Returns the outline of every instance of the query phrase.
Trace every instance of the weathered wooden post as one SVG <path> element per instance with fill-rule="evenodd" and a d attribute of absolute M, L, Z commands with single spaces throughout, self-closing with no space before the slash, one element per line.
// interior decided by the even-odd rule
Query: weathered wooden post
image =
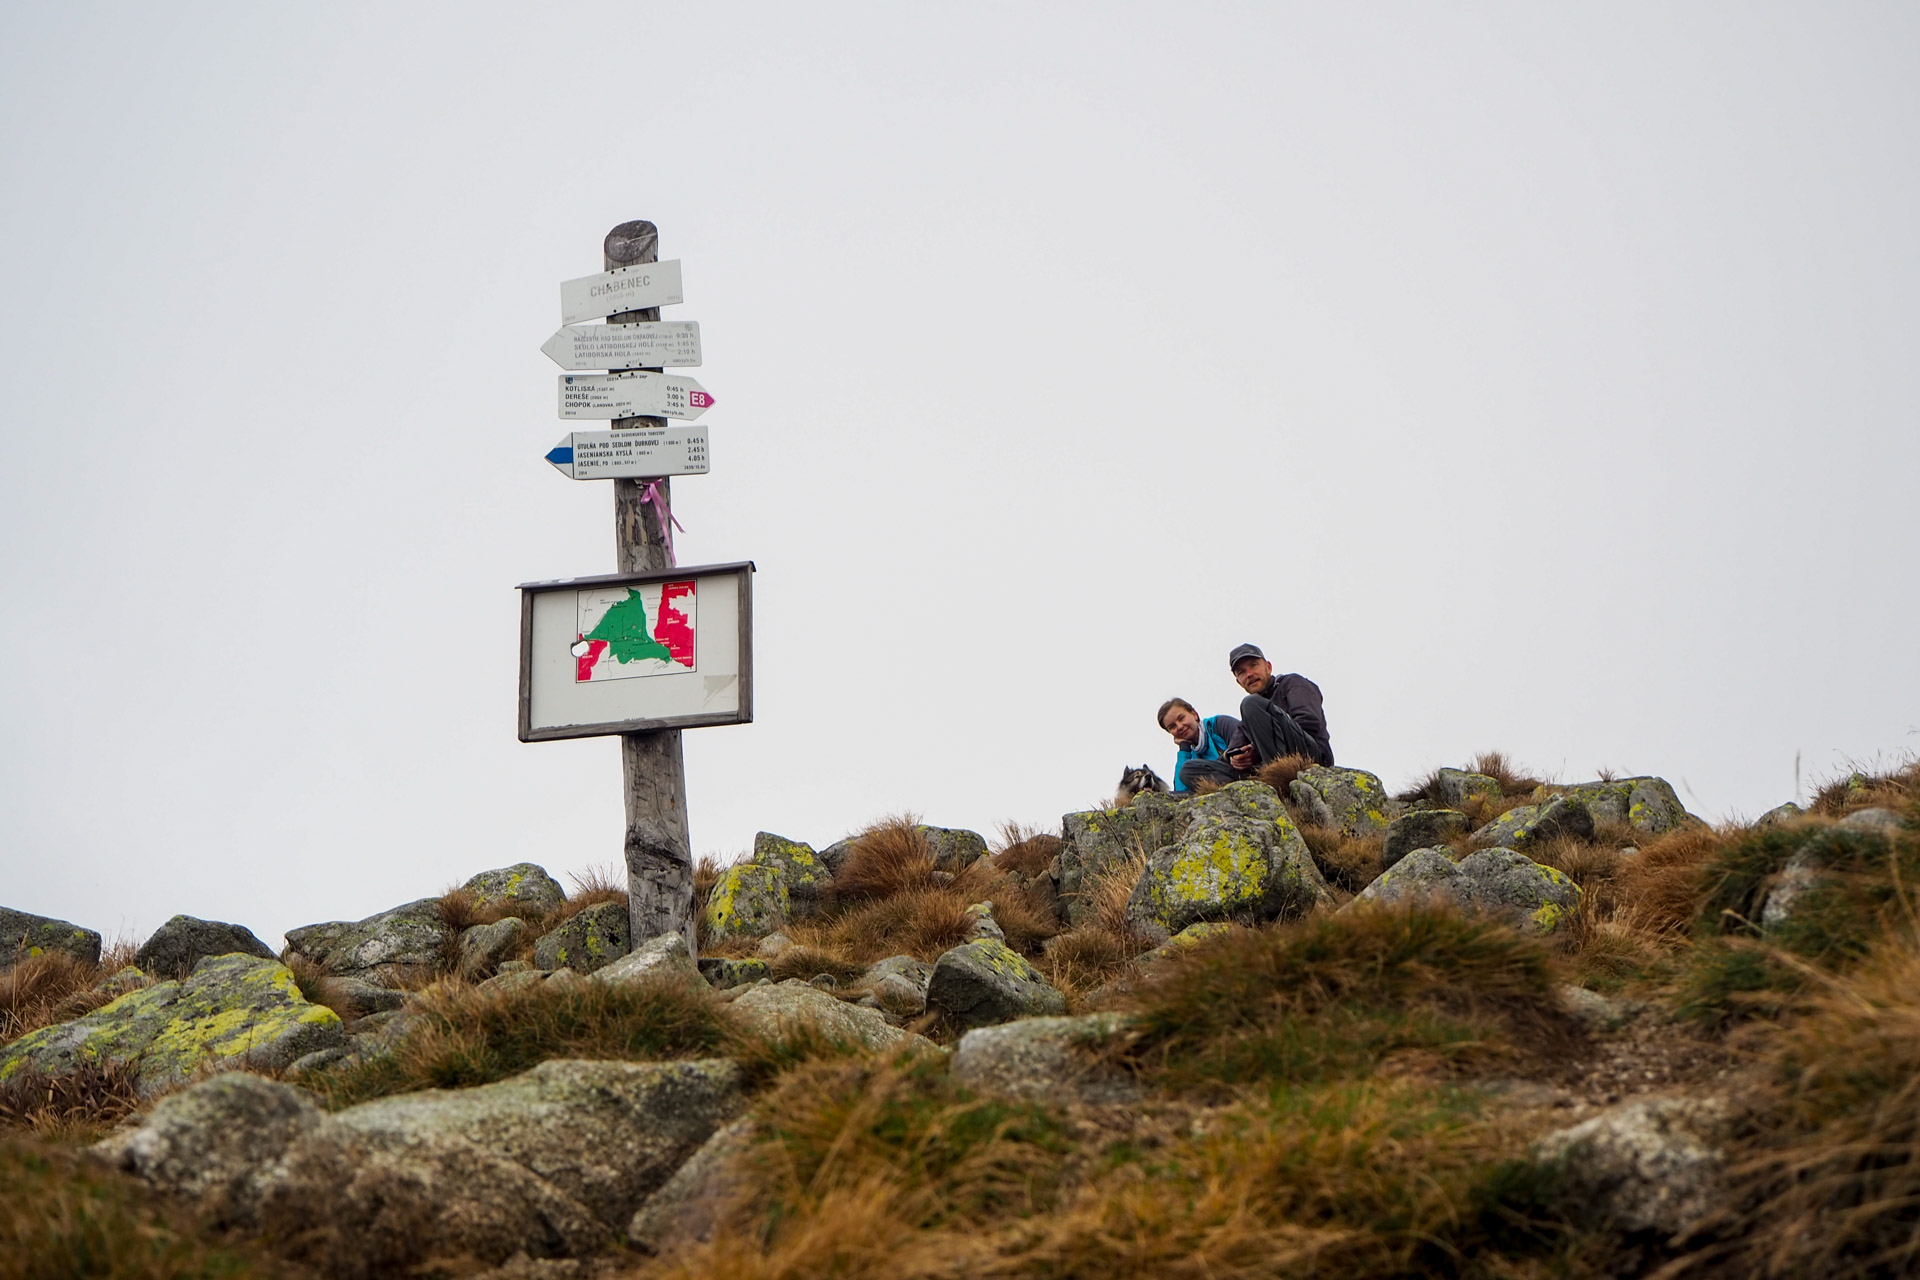
<path fill-rule="evenodd" d="M 621 734 L 626 826 L 624 849 L 630 901 L 630 925 L 634 945 L 669 932 L 681 931 L 691 953 L 696 947 L 693 907 L 693 870 L 687 816 L 680 729 Z M 673 567 L 668 528 L 671 495 L 669 479 L 618 479 L 614 482 L 617 561 L 621 573 L 653 572 Z M 605 270 L 658 261 L 658 230 L 650 221 L 630 221 L 612 228 L 603 241 Z M 609 315 L 609 324 L 657 321 L 661 312 L 655 307 Z M 612 420 L 613 430 L 666 426 L 665 418 L 633 417 Z"/>

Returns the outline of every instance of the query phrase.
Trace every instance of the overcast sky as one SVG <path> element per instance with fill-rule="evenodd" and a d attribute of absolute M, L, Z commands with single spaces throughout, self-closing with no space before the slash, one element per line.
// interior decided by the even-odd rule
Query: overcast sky
<path fill-rule="evenodd" d="M 764 828 L 821 845 L 893 811 L 988 831 L 1005 819 L 1044 826 L 1110 792 L 1124 764 L 1173 764 L 1152 711 L 1174 693 L 1215 714 L 1237 704 L 1224 655 L 1245 639 L 1322 686 L 1337 757 L 1395 785 L 1493 747 L 1569 781 L 1609 768 L 1666 775 L 1702 816 L 1756 815 L 1810 779 L 1919 747 L 1920 11 L 1908 4 L 1684 5 L 7 5 L 0 30 L 0 903 L 139 938 L 176 911 L 245 923 L 272 942 L 297 923 L 362 916 L 520 859 L 563 873 L 617 861 L 623 829 L 615 739 L 521 745 L 515 738 L 518 582 L 613 571 L 612 486 L 568 481 L 541 460 L 563 431 L 543 342 L 558 325 L 558 282 L 599 269 L 602 235 L 624 219 L 654 219 L 704 334 L 713 473 L 675 483 L 682 564 L 755 560 L 756 723 L 685 735 L 694 849 L 733 858 Z"/>

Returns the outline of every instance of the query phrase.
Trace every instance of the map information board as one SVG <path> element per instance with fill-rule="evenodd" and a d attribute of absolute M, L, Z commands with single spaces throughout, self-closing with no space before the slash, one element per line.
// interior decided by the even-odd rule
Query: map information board
<path fill-rule="evenodd" d="M 576 682 L 639 678 L 696 671 L 696 579 L 629 586 L 602 587 L 580 590 L 576 595 L 577 637 L 570 651 L 576 662 Z"/>
<path fill-rule="evenodd" d="M 522 584 L 520 738 L 529 741 L 751 722 L 751 562 Z"/>

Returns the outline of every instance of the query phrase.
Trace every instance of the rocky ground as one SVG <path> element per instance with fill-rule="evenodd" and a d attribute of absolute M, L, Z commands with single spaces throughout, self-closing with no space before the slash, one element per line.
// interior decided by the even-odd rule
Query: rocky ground
<path fill-rule="evenodd" d="M 1915 769 L 1845 779 L 1752 825 L 1709 829 L 1657 777 L 1546 784 L 1488 756 L 1469 769 L 1442 768 L 1396 797 L 1370 772 L 1281 761 L 1254 780 L 1191 799 L 1151 793 L 998 839 L 901 820 L 820 847 L 764 832 L 744 862 L 701 868 L 697 959 L 680 937 L 632 939 L 620 888 L 591 882 L 569 894 L 541 867 L 523 863 L 367 917 L 295 928 L 278 956 L 243 926 L 175 916 L 131 954 L 105 954 L 96 932 L 0 908 L 0 1129 L 11 1212 L 0 1215 L 0 1275 L 879 1275 L 1905 1275 L 1920 1256 L 1911 1207 L 1920 1203 L 1920 1021 L 1912 995 L 1920 951 L 1905 886 L 1920 869 Z"/>

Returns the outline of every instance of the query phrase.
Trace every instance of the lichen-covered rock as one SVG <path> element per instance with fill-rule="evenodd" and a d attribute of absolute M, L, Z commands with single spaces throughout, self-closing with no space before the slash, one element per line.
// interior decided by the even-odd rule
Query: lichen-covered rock
<path fill-rule="evenodd" d="M 461 933 L 459 942 L 460 952 L 459 967 L 462 974 L 471 979 L 482 978 L 492 973 L 498 964 L 512 954 L 522 944 L 529 927 L 521 917 L 509 916 L 494 922 L 471 926 Z"/>
<path fill-rule="evenodd" d="M 1135 957 L 1135 963 L 1144 965 L 1186 953 L 1208 938 L 1232 931 L 1235 926 L 1221 922 L 1201 922 L 1189 926 L 1172 936 L 1165 942 Z"/>
<path fill-rule="evenodd" d="M 98 964 L 101 950 L 101 937 L 97 932 L 79 927 L 70 922 L 0 907 L 0 971 L 12 967 L 18 960 L 54 951 L 63 952 L 87 963 Z"/>
<path fill-rule="evenodd" d="M 1062 818 L 1063 846 L 1055 862 L 1054 877 L 1070 923 L 1082 924 L 1093 909 L 1087 890 L 1096 879 L 1135 856 L 1145 858 L 1174 841 L 1179 830 L 1186 825 L 1187 800 L 1162 793 L 1142 792 L 1127 807 L 1067 814 Z"/>
<path fill-rule="evenodd" d="M 1001 941 L 983 937 L 951 949 L 937 958 L 928 982 L 927 1003 L 945 1011 L 963 1026 L 978 1027 L 1031 1016 L 1065 1014 L 1066 996 L 1048 983 L 1036 968 Z"/>
<path fill-rule="evenodd" d="M 0 1081 L 29 1065 L 49 1075 L 63 1075 L 91 1062 L 134 1064 L 140 1093 L 150 1094 L 179 1083 L 201 1070 L 246 1067 L 268 1070 L 283 1068 L 308 1053 L 345 1043 L 341 1020 L 332 1009 L 306 1001 L 289 970 L 279 962 L 237 954 L 202 959 L 185 981 L 165 981 L 128 993 L 84 1017 L 31 1032 L 0 1049 Z"/>
<path fill-rule="evenodd" d="M 910 1042 L 929 1047 L 930 1043 L 889 1023 L 879 1011 L 851 1004 L 796 978 L 781 982 L 745 988 L 730 1004 L 735 1018 L 746 1030 L 775 1041 L 810 1030 L 828 1039 L 874 1051 L 885 1051 Z"/>
<path fill-rule="evenodd" d="M 953 1081 L 980 1093 L 1051 1107 L 1071 1104 L 1131 1104 L 1140 1100 L 1144 1093 L 1136 1078 L 1109 1059 L 1098 1058 L 1097 1049 L 1114 1038 L 1125 1035 L 1130 1025 L 1127 1018 L 1109 1012 L 1075 1017 L 1033 1017 L 967 1031 L 955 1049 L 950 1070 Z"/>
<path fill-rule="evenodd" d="M 970 940 L 978 938 L 990 938 L 1005 941 L 1005 934 L 994 917 L 994 905 L 990 900 L 969 905 L 966 912 L 969 923 L 966 937 Z"/>
<path fill-rule="evenodd" d="M 1582 801 L 1595 821 L 1628 825 L 1645 834 L 1661 834 L 1692 820 L 1670 785 L 1663 779 L 1649 775 L 1630 778 L 1583 783 L 1566 789 L 1562 794 Z"/>
<path fill-rule="evenodd" d="M 1392 905 L 1407 901 L 1443 897 L 1463 907 L 1467 904 L 1467 894 L 1459 869 L 1445 850 L 1439 847 L 1413 850 L 1404 856 L 1358 893 L 1348 907 L 1364 902 Z"/>
<path fill-rule="evenodd" d="M 770 970 L 766 961 L 758 959 L 740 959 L 702 956 L 697 962 L 698 970 L 709 986 L 719 991 L 746 985 L 767 978 Z"/>
<path fill-rule="evenodd" d="M 535 864 L 524 862 L 507 867 L 486 871 L 472 877 L 462 887 L 482 907 L 509 903 L 514 909 L 537 915 L 556 910 L 565 903 L 565 893 L 559 883 L 543 868 Z"/>
<path fill-rule="evenodd" d="M 791 915 L 791 899 L 785 875 L 779 868 L 750 862 L 736 864 L 726 869 L 714 885 L 704 909 L 707 934 L 716 941 L 738 936 L 754 936 L 768 933 L 787 923 Z"/>
<path fill-rule="evenodd" d="M 1443 804 L 1453 809 L 1463 809 L 1475 798 L 1496 802 L 1502 798 L 1502 790 L 1499 781 L 1488 775 L 1445 767 L 1437 771 L 1436 789 Z"/>
<path fill-rule="evenodd" d="M 1481 850 L 1455 864 L 1443 849 L 1414 850 L 1361 891 L 1349 906 L 1365 902 L 1391 904 L 1413 899 L 1444 898 L 1467 912 L 1492 915 L 1529 932 L 1549 935 L 1570 921 L 1579 904 L 1581 890 L 1565 874 L 1508 849 Z"/>
<path fill-rule="evenodd" d="M 756 833 L 751 862 L 778 870 L 782 875 L 789 897 L 789 910 L 794 918 L 803 918 L 815 913 L 833 873 L 824 861 L 808 844 L 765 832 Z"/>
<path fill-rule="evenodd" d="M 1575 795 L 1558 795 L 1538 805 L 1518 806 L 1476 830 L 1470 837 L 1470 845 L 1480 849 L 1496 847 L 1523 850 L 1533 845 L 1564 836 L 1589 839 L 1594 835 L 1594 817 L 1584 802 Z"/>
<path fill-rule="evenodd" d="M 278 1236 L 336 1241 L 360 1274 L 399 1274 L 428 1258 L 473 1258 L 496 1263 L 522 1251 L 543 1256 L 577 1256 L 596 1251 L 627 1226 L 638 1206 L 743 1105 L 741 1071 L 724 1059 L 652 1063 L 554 1060 L 506 1081 L 453 1091 L 432 1090 L 383 1098 L 338 1112 L 295 1140 L 261 1188 L 259 1216 Z"/>
<path fill-rule="evenodd" d="M 1409 853 L 1417 849 L 1437 847 L 1466 832 L 1470 823 L 1465 814 L 1452 809 L 1429 809 L 1409 812 L 1392 820 L 1387 827 L 1382 858 L 1384 867 L 1391 868 Z"/>
<path fill-rule="evenodd" d="M 199 919 L 177 914 L 159 927 L 135 954 L 135 965 L 147 973 L 164 978 L 181 978 L 191 973 L 195 965 L 205 957 L 236 953 L 267 959 L 276 958 L 273 952 L 249 930 L 240 925 Z"/>
<path fill-rule="evenodd" d="M 1126 915 L 1142 931 L 1161 940 L 1201 920 L 1252 923 L 1301 914 L 1332 898 L 1299 832 L 1271 788 L 1256 782 L 1238 782 L 1189 803 L 1179 842 L 1152 854 L 1128 901 Z"/>
<path fill-rule="evenodd" d="M 1393 804 L 1382 781 L 1374 774 L 1361 770 L 1340 767 L 1313 765 L 1301 771 L 1290 785 L 1290 794 L 1295 804 L 1301 807 L 1307 821 L 1320 826 L 1335 828 L 1350 836 L 1370 836 L 1384 833 L 1391 818 Z"/>
<path fill-rule="evenodd" d="M 550 971 L 566 968 L 581 974 L 589 974 L 612 963 L 628 953 L 630 942 L 629 909 L 625 902 L 610 901 L 594 904 L 579 912 L 536 941 L 534 960 L 539 969 Z"/>
<path fill-rule="evenodd" d="M 629 1244 L 647 1253 L 665 1253 L 677 1247 L 710 1241 L 734 1201 L 751 1187 L 743 1167 L 757 1134 L 751 1118 L 738 1119 L 716 1131 L 680 1169 L 637 1210 L 627 1229 Z"/>
<path fill-rule="evenodd" d="M 1504 919 L 1528 931 L 1540 934 L 1551 934 L 1570 921 L 1579 904 L 1582 890 L 1562 871 L 1540 864 L 1512 849 L 1486 849 L 1466 856 L 1456 867 L 1468 887 L 1467 902 L 1472 910 Z"/>
<path fill-rule="evenodd" d="M 658 936 L 645 942 L 627 954 L 592 972 L 590 981 L 611 985 L 623 985 L 662 981 L 674 981 L 703 992 L 710 989 L 693 959 L 683 935 L 675 932 Z"/>
<path fill-rule="evenodd" d="M 290 952 L 343 974 L 360 972 L 387 965 L 431 967 L 437 965 L 455 935 L 442 916 L 438 898 L 422 898 L 356 922 L 331 922 L 294 928 L 285 934 Z"/>
<path fill-rule="evenodd" d="M 1653 1233 L 1671 1240 L 1723 1204 L 1727 1109 L 1718 1099 L 1651 1098 L 1624 1104 L 1580 1124 L 1549 1134 L 1535 1145 L 1536 1158 L 1558 1164 L 1569 1183 L 1569 1201 L 1600 1222 L 1627 1233 Z"/>
<path fill-rule="evenodd" d="M 970 830 L 941 828 L 922 825 L 915 828 L 927 841 L 933 851 L 936 870 L 956 875 L 988 852 L 984 837 Z"/>
<path fill-rule="evenodd" d="M 1757 819 L 1755 825 L 1762 828 L 1785 824 L 1804 815 L 1805 811 L 1797 803 L 1787 802 L 1769 810 Z"/>
<path fill-rule="evenodd" d="M 934 966 L 907 955 L 896 955 L 882 960 L 869 967 L 860 980 L 874 996 L 880 1008 L 896 1016 L 911 1017 L 924 1012 L 927 1001 L 926 994 Z"/>
<path fill-rule="evenodd" d="M 306 1091 L 246 1072 L 229 1072 L 161 1100 L 138 1127 L 122 1130 L 92 1147 L 93 1153 L 111 1166 L 133 1174 L 165 1193 L 190 1199 L 218 1225 L 251 1224 L 262 1178 L 296 1140 L 321 1124 L 325 1115 Z M 301 1062 L 346 1051 L 335 1048 L 307 1055 Z"/>
<path fill-rule="evenodd" d="M 1894 810 L 1884 807 L 1873 807 L 1855 811 L 1841 818 L 1838 825 L 1845 828 L 1880 832 L 1889 836 L 1896 834 L 1902 827 L 1902 817 Z"/>
<path fill-rule="evenodd" d="M 851 853 L 857 837 L 847 836 L 820 850 L 817 855 L 821 862 L 826 866 L 829 877 L 837 875 Z"/>
<path fill-rule="evenodd" d="M 365 1015 L 399 1010 L 408 1000 L 408 992 L 403 989 L 387 987 L 352 976 L 325 979 L 330 1000 L 337 997 L 337 1003 L 346 1003 Z"/>

